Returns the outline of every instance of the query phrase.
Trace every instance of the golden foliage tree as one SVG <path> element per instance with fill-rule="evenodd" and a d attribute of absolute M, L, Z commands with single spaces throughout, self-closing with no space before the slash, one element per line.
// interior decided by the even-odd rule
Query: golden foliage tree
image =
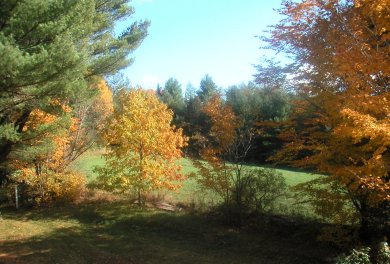
<path fill-rule="evenodd" d="M 328 184 L 336 185 L 342 190 L 335 195 L 329 191 L 327 196 L 313 182 L 301 188 L 309 191 L 317 200 L 328 201 L 329 209 L 334 208 L 333 212 L 322 209 L 323 214 L 337 214 L 339 207 L 333 207 L 343 197 L 351 202 L 359 216 L 361 236 L 364 242 L 373 243 L 389 235 L 390 199 L 390 83 L 390 12 L 388 0 L 349 0 L 345 1 L 331 0 L 324 1 L 314 0 L 302 0 L 297 2 L 283 1 L 283 7 L 278 11 L 286 17 L 272 29 L 271 38 L 265 39 L 274 49 L 288 53 L 295 61 L 295 86 L 303 99 L 296 102 L 294 113 L 289 128 L 280 135 L 288 142 L 282 151 L 273 158 L 301 166 L 313 167 L 331 176 L 324 179 Z"/>
<path fill-rule="evenodd" d="M 143 195 L 150 190 L 165 188 L 174 190 L 180 186 L 180 181 L 185 178 L 180 172 L 180 166 L 174 162 L 182 156 L 181 148 L 185 146 L 187 142 L 187 138 L 183 136 L 181 129 L 176 129 L 171 123 L 173 116 L 173 112 L 168 109 L 166 105 L 160 102 L 153 91 L 147 91 L 140 89 L 133 89 L 129 91 L 121 91 L 118 96 L 118 104 L 115 110 L 112 118 L 104 132 L 103 137 L 107 144 L 106 166 L 98 169 L 100 176 L 99 178 L 105 186 L 113 190 L 126 191 L 133 189 L 137 192 L 139 205 L 143 202 Z"/>

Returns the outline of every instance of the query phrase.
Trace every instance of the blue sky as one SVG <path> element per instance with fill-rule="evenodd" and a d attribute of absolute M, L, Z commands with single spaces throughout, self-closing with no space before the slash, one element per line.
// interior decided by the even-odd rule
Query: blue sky
<path fill-rule="evenodd" d="M 136 10 L 130 21 L 149 19 L 151 23 L 148 36 L 141 45 L 132 55 L 135 59 L 135 63 L 123 71 L 133 86 L 139 85 L 145 88 L 156 88 L 157 84 L 163 85 L 171 77 L 178 79 L 184 90 L 189 82 L 197 88 L 204 74 L 209 74 L 218 86 L 225 87 L 235 84 L 251 81 L 255 72 L 253 64 L 258 64 L 265 51 L 260 49 L 261 41 L 254 36 L 261 35 L 268 25 L 274 24 L 280 19 L 273 9 L 280 6 L 280 0 L 133 0 L 132 5 Z"/>

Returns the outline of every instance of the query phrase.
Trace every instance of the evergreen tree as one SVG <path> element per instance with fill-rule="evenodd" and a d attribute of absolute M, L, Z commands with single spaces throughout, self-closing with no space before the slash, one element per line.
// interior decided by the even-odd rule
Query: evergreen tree
<path fill-rule="evenodd" d="M 187 103 L 191 100 L 195 98 L 196 94 L 196 88 L 190 83 L 188 83 L 185 90 L 185 102 Z"/>
<path fill-rule="evenodd" d="M 91 97 L 91 91 L 88 87 L 97 75 L 109 75 L 131 64 L 132 60 L 127 57 L 142 41 L 146 36 L 149 22 L 135 22 L 122 32 L 119 36 L 115 36 L 113 28 L 116 21 L 127 18 L 133 13 L 133 9 L 128 5 L 127 0 L 82 0 L 78 1 L 56 0 L 51 1 L 39 0 L 27 1 L 2 1 L 0 5 L 0 143 L 0 182 L 6 175 L 7 159 L 14 146 L 22 142 L 25 138 L 24 128 L 29 117 L 34 109 L 39 109 L 49 113 L 61 111 L 62 104 L 71 105 L 74 98 Z"/>
<path fill-rule="evenodd" d="M 201 80 L 200 85 L 200 90 L 198 91 L 198 95 L 201 101 L 203 102 L 207 102 L 211 97 L 219 92 L 217 86 L 212 79 L 207 73 L 204 78 Z"/>
<path fill-rule="evenodd" d="M 170 78 L 165 84 L 163 91 L 161 93 L 161 100 L 171 108 L 174 112 L 176 116 L 178 115 L 182 115 L 185 107 L 184 102 L 181 86 L 178 81 L 174 78 Z"/>

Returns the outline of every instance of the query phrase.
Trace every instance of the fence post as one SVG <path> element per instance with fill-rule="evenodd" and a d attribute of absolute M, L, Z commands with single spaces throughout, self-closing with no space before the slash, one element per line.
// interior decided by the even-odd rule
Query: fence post
<path fill-rule="evenodd" d="M 16 183 L 15 188 L 15 204 L 17 210 L 19 207 L 19 203 L 18 190 L 18 186 Z"/>

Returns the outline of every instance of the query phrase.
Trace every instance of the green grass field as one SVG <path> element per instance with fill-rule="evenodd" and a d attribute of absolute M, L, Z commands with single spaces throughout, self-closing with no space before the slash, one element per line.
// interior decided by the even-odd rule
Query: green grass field
<path fill-rule="evenodd" d="M 92 170 L 96 166 L 104 166 L 104 159 L 102 156 L 103 152 L 100 150 L 94 150 L 88 152 L 83 155 L 71 165 L 72 169 L 79 171 L 85 174 L 89 182 L 93 181 L 98 175 Z M 287 185 L 292 186 L 301 183 L 314 179 L 320 176 L 319 174 L 315 174 L 288 170 L 282 169 L 275 169 L 279 172 L 285 177 Z M 192 172 L 196 172 L 196 167 L 195 169 L 190 159 L 183 158 L 180 162 L 183 174 L 188 174 Z M 257 168 L 256 166 L 247 166 L 246 168 L 252 169 Z"/>
<path fill-rule="evenodd" d="M 163 191 L 154 192 L 153 195 L 160 196 L 160 198 L 172 203 L 180 203 L 189 205 L 190 204 L 199 207 L 206 207 L 217 204 L 220 200 L 218 196 L 208 191 L 201 190 L 195 179 L 189 177 L 182 184 L 182 188 L 176 191 Z M 102 156 L 103 152 L 100 150 L 95 150 L 86 153 L 82 156 L 70 167 L 85 174 L 88 182 L 92 182 L 96 179 L 97 175 L 93 170 L 93 167 L 98 166 L 104 166 L 104 159 Z M 284 177 L 288 186 L 294 186 L 298 184 L 312 180 L 321 176 L 322 175 L 282 169 L 276 169 L 277 172 L 281 173 Z M 307 215 L 311 214 L 309 207 L 305 206 L 293 207 L 294 200 L 290 198 L 282 198 L 279 202 L 282 211 L 285 211 L 287 207 L 290 214 L 292 210 Z M 186 158 L 180 159 L 180 164 L 182 167 L 182 173 L 187 175 L 197 171 L 193 165 L 191 160 Z M 255 169 L 260 167 L 254 166 L 245 166 L 245 169 Z"/>
<path fill-rule="evenodd" d="M 79 204 L 36 209 L 3 209 L 0 214 L 0 263 L 128 263 L 132 264 L 155 263 L 241 263 L 275 263 L 303 264 L 328 263 L 330 258 L 334 253 L 327 246 L 316 241 L 316 237 L 320 224 L 312 222 L 312 224 L 298 222 L 286 225 L 277 221 L 260 222 L 248 229 L 236 229 L 222 224 L 217 218 L 190 211 L 166 212 L 151 208 L 141 208 L 127 200 L 116 200 L 112 202 L 106 201 L 85 201 Z M 197 203 L 209 205 L 210 201 L 217 198 L 211 194 L 202 192 L 194 179 L 190 178 L 183 183 L 183 187 L 179 191 L 159 193 L 166 200 L 173 203 Z M 105 164 L 100 151 L 92 151 L 87 153 L 72 165 L 72 169 L 85 173 L 91 183 L 97 176 L 93 171 L 93 166 Z M 319 175 L 283 170 L 277 170 L 283 174 L 290 186 L 313 179 Z M 181 159 L 184 174 L 196 171 L 189 159 Z M 286 200 L 279 203 L 287 205 L 290 201 Z"/>

